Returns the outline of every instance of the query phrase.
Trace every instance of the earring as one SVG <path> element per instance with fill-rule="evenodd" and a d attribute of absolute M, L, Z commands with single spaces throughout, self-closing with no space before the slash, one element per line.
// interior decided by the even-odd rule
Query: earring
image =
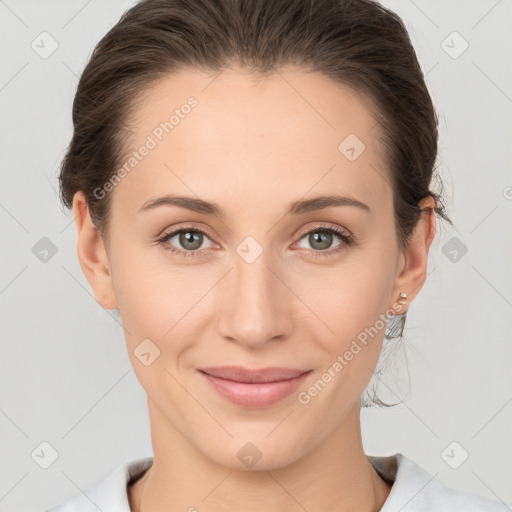
<path fill-rule="evenodd" d="M 403 292 L 399 294 L 398 302 L 399 300 L 399 302 L 403 301 L 407 301 L 407 294 Z"/>

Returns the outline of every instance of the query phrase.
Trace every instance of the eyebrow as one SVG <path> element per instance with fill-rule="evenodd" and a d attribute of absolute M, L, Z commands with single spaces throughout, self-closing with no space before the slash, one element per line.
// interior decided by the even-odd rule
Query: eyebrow
<path fill-rule="evenodd" d="M 145 201 L 138 213 L 151 210 L 161 206 L 178 206 L 198 213 L 222 217 L 226 217 L 226 212 L 218 203 L 206 201 L 201 199 L 188 196 L 169 195 L 165 195 Z M 291 203 L 288 208 L 287 214 L 298 215 L 310 212 L 317 211 L 331 207 L 335 207 L 348 206 L 355 207 L 368 213 L 372 213 L 369 206 L 354 198 L 336 195 L 324 195 L 309 199 L 299 200 Z"/>

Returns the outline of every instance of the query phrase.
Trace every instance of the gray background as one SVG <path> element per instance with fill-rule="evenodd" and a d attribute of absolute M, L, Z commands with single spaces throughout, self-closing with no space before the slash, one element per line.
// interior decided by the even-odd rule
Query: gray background
<path fill-rule="evenodd" d="M 97 304 L 76 258 L 76 232 L 71 214 L 62 210 L 57 195 L 57 173 L 71 134 L 71 106 L 78 78 L 95 45 L 132 2 L 91 0 L 55 1 L 0 0 L 0 102 L 2 115 L 0 212 L 1 236 L 0 316 L 1 320 L 0 394 L 0 511 L 40 511 L 91 486 L 127 460 L 151 454 L 145 395 L 132 371 L 118 319 Z M 437 1 L 383 1 L 405 19 L 440 117 L 440 163 L 450 214 L 457 228 L 442 223 L 431 250 L 427 283 L 410 309 L 403 348 L 398 351 L 381 389 L 381 397 L 403 403 L 389 410 L 365 409 L 362 414 L 365 452 L 381 456 L 401 451 L 448 486 L 512 504 L 512 394 L 511 377 L 512 285 L 511 272 L 512 222 L 511 125 L 512 109 L 511 32 L 512 0 Z M 43 59 L 30 45 L 45 30 L 59 43 L 55 53 Z M 46 440 L 59 456 L 46 470 L 39 466 L 44 460 L 30 455 Z M 43 236 L 51 240 L 58 252 L 41 262 L 37 250 Z M 461 462 L 464 449 L 470 456 L 457 470 L 449 466 Z M 452 32 L 457 31 L 470 46 L 459 56 L 463 41 Z"/>

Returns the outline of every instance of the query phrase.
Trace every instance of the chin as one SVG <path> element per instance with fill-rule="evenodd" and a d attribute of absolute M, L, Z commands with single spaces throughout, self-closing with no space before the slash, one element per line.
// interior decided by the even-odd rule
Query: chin
<path fill-rule="evenodd" d="M 268 433 L 268 429 L 264 435 L 251 437 L 247 432 L 245 436 L 229 438 L 225 443 L 211 441 L 202 453 L 216 464 L 233 470 L 244 471 L 269 471 L 284 468 L 297 460 L 300 455 L 294 442 L 288 437 L 280 435 L 275 432 L 265 439 Z"/>

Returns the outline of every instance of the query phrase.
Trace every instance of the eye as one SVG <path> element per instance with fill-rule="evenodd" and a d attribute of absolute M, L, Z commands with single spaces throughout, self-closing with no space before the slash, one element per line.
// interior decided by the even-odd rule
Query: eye
<path fill-rule="evenodd" d="M 317 226 L 314 229 L 301 233 L 299 243 L 303 240 L 310 244 L 310 253 L 315 257 L 322 257 L 334 255 L 346 249 L 355 243 L 355 237 L 351 234 L 337 227 L 331 226 Z M 212 248 L 212 245 L 203 248 L 203 244 L 207 239 L 211 242 L 209 234 L 202 230 L 192 226 L 180 228 L 165 234 L 157 241 L 164 249 L 180 256 L 189 257 L 203 256 L 205 252 L 204 249 Z M 333 249 L 331 249 L 332 244 L 335 237 L 342 241 Z"/>
<path fill-rule="evenodd" d="M 175 230 L 169 233 L 164 234 L 158 241 L 166 250 L 188 257 L 195 256 L 199 256 L 203 254 L 201 247 L 206 239 L 209 239 L 208 234 L 202 230 L 194 227 L 187 227 Z M 173 239 L 176 239 L 172 245 L 171 243 Z M 177 244 L 178 248 L 174 248 Z"/>
<path fill-rule="evenodd" d="M 309 244 L 314 256 L 327 256 L 336 254 L 350 246 L 354 243 L 354 235 L 344 231 L 337 227 L 331 226 L 318 226 L 313 229 L 308 231 L 302 235 L 300 241 L 304 240 Z M 335 238 L 342 240 L 334 249 L 330 249 Z"/>

